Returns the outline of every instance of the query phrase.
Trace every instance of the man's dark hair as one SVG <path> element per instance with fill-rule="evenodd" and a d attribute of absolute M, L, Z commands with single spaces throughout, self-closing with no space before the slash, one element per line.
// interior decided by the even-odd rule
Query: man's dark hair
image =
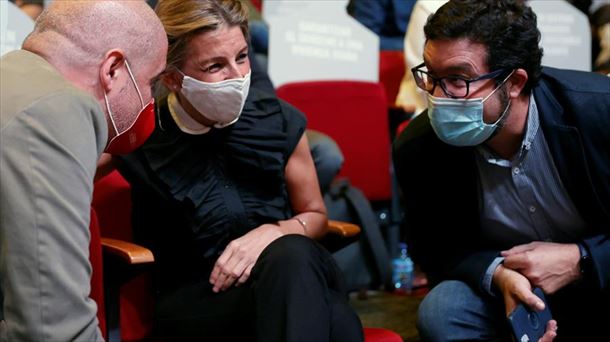
<path fill-rule="evenodd" d="M 528 72 L 528 80 L 522 92 L 528 94 L 538 82 L 541 72 L 541 59 L 544 51 L 539 47 L 540 33 L 537 27 L 537 21 L 535 13 L 528 7 L 523 4 L 523 0 L 452 0 L 443 6 L 434 14 L 429 17 L 424 29 L 426 40 L 442 40 L 466 38 L 474 42 L 480 43 L 486 46 L 488 51 L 487 62 L 490 71 L 506 68 L 511 69 L 522 68 Z"/>

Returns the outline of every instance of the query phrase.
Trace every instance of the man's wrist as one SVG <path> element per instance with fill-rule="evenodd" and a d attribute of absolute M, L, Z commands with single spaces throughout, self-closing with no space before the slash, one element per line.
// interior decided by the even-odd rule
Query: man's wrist
<path fill-rule="evenodd" d="M 579 249 L 580 256 L 579 263 L 579 268 L 581 276 L 585 276 L 591 272 L 591 261 L 589 252 L 586 246 L 582 243 L 577 243 L 577 245 Z"/>

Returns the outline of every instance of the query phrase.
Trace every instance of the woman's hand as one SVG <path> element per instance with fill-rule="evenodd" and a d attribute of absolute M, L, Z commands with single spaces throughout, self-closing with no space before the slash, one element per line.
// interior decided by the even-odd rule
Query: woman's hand
<path fill-rule="evenodd" d="M 237 282 L 236 286 L 246 282 L 261 252 L 272 242 L 283 235 L 278 226 L 271 224 L 265 224 L 230 242 L 216 262 L 209 279 L 213 287 L 214 292 L 224 291 Z"/>
<path fill-rule="evenodd" d="M 517 246 L 501 253 L 504 258 L 503 266 L 517 271 L 526 277 L 534 286 L 539 287 L 547 294 L 551 294 L 562 288 L 568 284 L 574 282 L 581 276 L 579 267 L 580 253 L 577 244 L 564 244 L 545 242 L 534 242 Z"/>
<path fill-rule="evenodd" d="M 535 310 L 539 311 L 544 309 L 544 302 L 532 292 L 531 286 L 529 280 L 523 275 L 518 272 L 500 265 L 499 265 L 493 276 L 493 284 L 499 289 L 503 296 L 504 300 L 506 313 L 507 317 L 516 307 L 519 303 L 523 303 Z"/>
<path fill-rule="evenodd" d="M 518 272 L 500 265 L 493 274 L 493 284 L 499 289 L 503 296 L 505 305 L 505 311 L 507 318 L 513 312 L 519 303 L 523 303 L 528 306 L 533 310 L 539 311 L 544 310 L 545 306 L 544 302 L 532 292 L 529 280 L 523 275 Z M 557 322 L 551 319 L 547 324 L 545 334 L 540 338 L 538 342 L 552 342 L 557 335 Z"/>
<path fill-rule="evenodd" d="M 557 335 L 557 322 L 554 320 L 550 320 L 547 324 L 546 326 L 545 333 L 538 341 L 539 342 L 550 342 L 554 340 L 554 339 Z"/>

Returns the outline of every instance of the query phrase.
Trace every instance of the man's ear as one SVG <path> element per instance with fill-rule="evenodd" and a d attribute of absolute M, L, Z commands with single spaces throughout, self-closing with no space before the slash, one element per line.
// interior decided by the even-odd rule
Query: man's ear
<path fill-rule="evenodd" d="M 519 68 L 520 69 L 516 69 L 509 79 L 510 83 L 510 87 L 509 96 L 512 98 L 516 98 L 520 96 L 528 80 L 528 76 L 527 72 L 523 69 Z"/>
<path fill-rule="evenodd" d="M 164 85 L 172 92 L 179 92 L 182 86 L 182 82 L 183 76 L 178 72 L 174 70 L 170 69 L 169 70 L 165 72 L 161 75 L 161 79 Z"/>
<path fill-rule="evenodd" d="M 125 57 L 123 51 L 120 49 L 112 49 L 106 53 L 102 62 L 100 69 L 100 81 L 105 93 L 109 93 L 116 84 L 117 79 L 118 80 L 121 73 L 120 69 L 122 68 L 125 62 Z"/>

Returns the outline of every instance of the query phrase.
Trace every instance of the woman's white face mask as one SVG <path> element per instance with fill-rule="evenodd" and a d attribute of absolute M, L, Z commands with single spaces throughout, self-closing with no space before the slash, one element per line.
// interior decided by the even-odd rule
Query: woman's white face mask
<path fill-rule="evenodd" d="M 228 126 L 234 123 L 238 120 L 243 108 L 249 92 L 251 70 L 242 78 L 231 79 L 213 83 L 204 82 L 186 75 L 179 70 L 183 76 L 181 92 L 201 116 L 211 121 L 215 122 L 214 127 L 221 128 Z"/>

